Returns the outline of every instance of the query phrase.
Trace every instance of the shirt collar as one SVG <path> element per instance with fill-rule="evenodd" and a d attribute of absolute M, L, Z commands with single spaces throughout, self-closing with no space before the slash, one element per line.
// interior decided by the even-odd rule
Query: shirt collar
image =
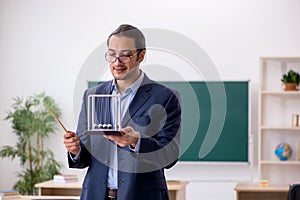
<path fill-rule="evenodd" d="M 128 92 L 126 91 L 131 91 L 135 93 L 136 93 L 136 92 L 140 86 L 144 78 L 144 76 L 145 76 L 143 71 L 141 69 L 140 71 L 140 75 L 138 79 L 131 85 L 126 89 L 124 93 Z M 116 85 L 116 80 L 113 80 L 111 87 L 111 89 L 112 93 L 113 91 L 118 93 L 118 91 Z"/>

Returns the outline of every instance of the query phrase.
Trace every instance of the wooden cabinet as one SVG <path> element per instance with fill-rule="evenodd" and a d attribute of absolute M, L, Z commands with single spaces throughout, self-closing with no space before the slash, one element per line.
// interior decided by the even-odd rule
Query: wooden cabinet
<path fill-rule="evenodd" d="M 265 179 L 269 180 L 269 183 L 291 183 L 300 181 L 300 164 L 298 150 L 300 143 L 300 128 L 292 126 L 292 116 L 296 114 L 300 115 L 300 91 L 284 91 L 284 87 L 281 81 L 282 75 L 291 69 L 300 72 L 300 57 L 287 58 L 285 57 L 262 57 L 260 60 L 260 69 L 259 102 L 258 101 L 259 109 L 258 117 L 259 122 L 258 127 L 258 168 L 260 179 Z M 287 161 L 280 161 L 275 154 L 275 147 L 281 143 L 289 144 L 292 150 L 292 155 Z"/>

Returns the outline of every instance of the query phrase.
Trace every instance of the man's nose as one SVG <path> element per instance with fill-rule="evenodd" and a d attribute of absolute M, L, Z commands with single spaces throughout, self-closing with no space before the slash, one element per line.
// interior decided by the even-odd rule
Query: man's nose
<path fill-rule="evenodd" d="M 116 60 L 113 62 L 117 65 L 124 64 L 120 59 L 120 57 L 116 57 Z"/>

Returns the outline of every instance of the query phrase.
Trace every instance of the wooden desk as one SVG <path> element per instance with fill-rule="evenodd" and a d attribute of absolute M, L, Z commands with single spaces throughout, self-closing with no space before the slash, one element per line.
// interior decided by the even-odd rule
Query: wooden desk
<path fill-rule="evenodd" d="M 46 181 L 41 183 L 36 184 L 35 187 L 38 188 L 38 195 L 61 196 L 80 196 L 82 187 L 82 183 L 81 182 L 77 182 L 59 183 L 53 182 L 51 179 L 50 181 Z"/>
<path fill-rule="evenodd" d="M 80 182 L 59 183 L 56 183 L 51 180 L 49 181 L 48 181 L 36 184 L 35 187 L 38 188 L 38 194 L 42 196 L 42 195 L 55 196 L 80 196 L 81 191 L 82 187 L 82 183 Z M 188 182 L 175 181 L 171 181 L 167 183 L 170 200 L 185 200 L 186 198 L 186 186 Z"/>
<path fill-rule="evenodd" d="M 268 184 L 268 186 L 261 186 L 260 184 L 252 183 L 238 183 L 235 188 L 236 194 L 236 200 L 254 200 L 252 199 L 259 200 L 287 200 L 287 196 L 289 188 L 289 184 Z"/>

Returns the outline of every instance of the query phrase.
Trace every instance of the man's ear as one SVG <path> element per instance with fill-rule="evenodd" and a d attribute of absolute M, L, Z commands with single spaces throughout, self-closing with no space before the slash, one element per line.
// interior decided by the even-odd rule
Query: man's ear
<path fill-rule="evenodd" d="M 146 50 L 143 50 L 139 52 L 138 55 L 137 61 L 140 62 L 142 62 L 144 59 L 146 52 Z"/>

